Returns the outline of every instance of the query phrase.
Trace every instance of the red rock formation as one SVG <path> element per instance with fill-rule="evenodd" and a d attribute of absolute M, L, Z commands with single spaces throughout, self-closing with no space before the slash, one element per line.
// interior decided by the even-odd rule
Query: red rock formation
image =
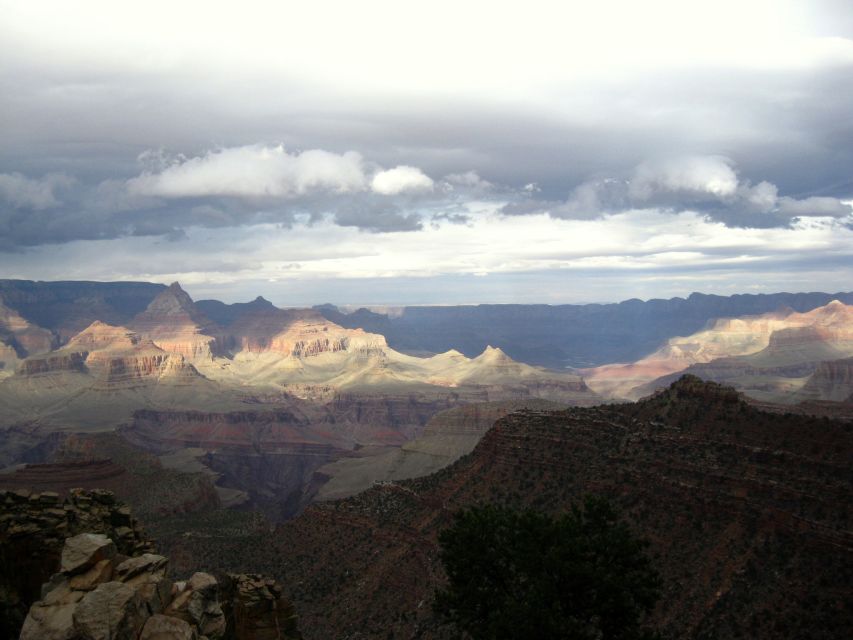
<path fill-rule="evenodd" d="M 489 502 L 561 513 L 588 493 L 604 494 L 617 503 L 633 528 L 650 541 L 655 564 L 663 575 L 664 592 L 653 619 L 667 636 L 680 638 L 797 637 L 847 638 L 853 621 L 853 611 L 844 605 L 852 595 L 849 577 L 853 561 L 853 540 L 850 529 L 853 489 L 849 469 L 853 440 L 849 425 L 801 416 L 766 414 L 743 403 L 736 391 L 689 377 L 646 402 L 552 412 L 515 413 L 499 421 L 470 455 L 434 475 L 415 480 L 381 484 L 353 498 L 314 505 L 294 520 L 281 524 L 269 539 L 269 554 L 255 549 L 230 561 L 247 567 L 249 563 L 287 575 L 307 638 L 346 637 L 357 633 L 366 638 L 403 637 L 438 638 L 454 637 L 426 605 L 443 580 L 436 539 L 457 509 Z M 176 548 L 185 548 L 181 540 L 173 539 Z"/>
<path fill-rule="evenodd" d="M 65 371 L 91 374 L 96 379 L 92 389 L 109 389 L 131 388 L 167 380 L 173 384 L 189 383 L 199 378 L 199 373 L 178 354 L 170 354 L 156 346 L 153 342 L 124 327 L 116 327 L 97 321 L 72 338 L 61 350 L 29 358 L 22 363 L 19 370 L 22 375 L 32 375 Z"/>
<path fill-rule="evenodd" d="M 143 312 L 136 316 L 130 326 L 142 336 L 150 340 L 157 346 L 165 351 L 180 355 L 190 361 L 200 361 L 209 360 L 220 351 L 221 331 L 195 307 L 189 295 L 175 282 L 153 300 Z"/>
<path fill-rule="evenodd" d="M 796 313 L 789 309 L 763 315 L 716 320 L 710 328 L 687 337 L 672 337 L 662 348 L 635 363 L 606 365 L 582 371 L 593 389 L 607 395 L 636 398 L 646 394 L 652 389 L 667 384 L 692 365 L 691 372 L 713 380 L 727 381 L 737 376 L 779 375 L 785 377 L 795 377 L 809 375 L 818 361 L 840 357 L 853 352 L 853 308 L 836 300 L 806 313 Z M 769 364 L 774 371 L 765 369 Z"/>

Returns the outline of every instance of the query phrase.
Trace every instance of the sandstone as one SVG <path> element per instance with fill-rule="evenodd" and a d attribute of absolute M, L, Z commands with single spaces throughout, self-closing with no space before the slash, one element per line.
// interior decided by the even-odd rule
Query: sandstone
<path fill-rule="evenodd" d="M 177 595 L 164 613 L 181 619 L 197 627 L 201 635 L 207 636 L 213 640 L 223 637 L 226 631 L 227 623 L 218 599 L 219 587 L 217 580 L 211 575 L 203 572 L 197 572 L 188 580 L 183 591 Z"/>
<path fill-rule="evenodd" d="M 156 614 L 148 619 L 142 630 L 139 640 L 197 640 L 197 634 L 194 628 L 184 621 L 180 619 L 159 614 Z"/>
<path fill-rule="evenodd" d="M 87 571 L 83 573 L 72 576 L 69 582 L 71 588 L 83 591 L 88 591 L 94 589 L 100 584 L 111 580 L 113 572 L 113 559 L 105 559 L 100 561 Z"/>
<path fill-rule="evenodd" d="M 131 586 L 118 582 L 109 582 L 98 586 L 95 590 L 88 593 L 77 606 L 73 614 L 74 628 L 83 640 L 135 640 L 145 622 L 147 613 L 139 595 Z"/>
<path fill-rule="evenodd" d="M 117 566 L 115 574 L 118 580 L 134 588 L 139 594 L 150 613 L 158 613 L 164 610 L 171 601 L 172 583 L 168 576 L 168 561 L 164 556 L 147 553 L 141 556 L 129 559 Z"/>
<path fill-rule="evenodd" d="M 21 630 L 20 640 L 74 640 L 77 635 L 73 625 L 73 614 L 76 608 L 76 603 L 60 604 L 49 606 L 44 606 L 39 603 L 32 607 Z"/>
<path fill-rule="evenodd" d="M 30 606 L 40 598 L 50 604 L 77 602 L 89 590 L 111 579 L 111 567 L 127 559 L 127 555 L 144 553 L 152 549 L 151 541 L 144 539 L 142 529 L 135 528 L 131 537 L 123 539 L 116 537 L 111 523 L 115 518 L 114 511 L 125 508 L 104 492 L 97 492 L 98 501 L 93 499 L 94 493 L 73 488 L 68 499 L 62 504 L 53 504 L 53 493 L 40 491 L 38 500 L 30 500 L 31 491 L 4 491 L 0 495 L 0 637 L 4 635 L 3 617 L 23 621 Z M 60 567 L 65 540 L 82 533 L 103 534 L 113 538 L 116 548 L 125 556 L 113 555 L 111 564 L 108 557 L 96 557 L 103 551 L 96 551 L 95 556 L 87 568 L 85 554 L 82 565 L 69 574 L 55 573 Z M 21 624 L 19 621 L 7 635 L 17 636 Z M 44 473 L 56 473 L 57 469 L 51 468 Z M 36 614 L 44 618 L 44 610 Z M 73 579 L 75 588 L 69 584 Z"/>
<path fill-rule="evenodd" d="M 246 575 L 233 575 L 228 576 L 233 583 L 235 592 L 232 597 L 235 635 L 242 640 L 275 640 L 300 637 L 297 627 L 297 619 L 293 606 L 283 597 L 281 588 L 275 580 L 254 574 Z"/>
<path fill-rule="evenodd" d="M 67 540 L 62 552 L 61 565 L 62 572 L 71 574 L 83 572 L 102 560 L 114 557 L 116 553 L 116 546 L 107 536 L 100 534 L 83 533 Z"/>

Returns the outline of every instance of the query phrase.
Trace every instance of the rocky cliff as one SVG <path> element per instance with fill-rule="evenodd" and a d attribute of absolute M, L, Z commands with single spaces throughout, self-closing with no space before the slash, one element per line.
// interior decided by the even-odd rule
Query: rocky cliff
<path fill-rule="evenodd" d="M 636 399 L 675 380 L 679 373 L 688 369 L 695 375 L 748 388 L 748 379 L 765 377 L 796 378 L 810 375 L 818 362 L 853 353 L 853 307 L 835 300 L 803 314 L 787 309 L 757 316 L 718 319 L 707 329 L 686 337 L 672 337 L 662 347 L 643 359 L 629 364 L 612 364 L 582 371 L 592 388 L 604 395 Z"/>
<path fill-rule="evenodd" d="M 821 362 L 817 367 L 806 383 L 797 394 L 797 398 L 804 401 L 813 401 L 813 400 L 850 403 L 853 398 L 853 357 L 843 359 Z"/>
<path fill-rule="evenodd" d="M 270 552 L 230 559 L 287 576 L 308 638 L 344 637 L 358 632 L 363 637 L 455 637 L 430 613 L 431 592 L 444 581 L 435 540 L 458 508 L 488 502 L 560 512 L 588 493 L 604 494 L 617 503 L 632 526 L 651 542 L 651 551 L 664 579 L 664 593 L 653 620 L 668 636 L 681 638 L 794 637 L 846 638 L 853 623 L 853 613 L 845 604 L 853 595 L 849 579 L 853 566 L 853 482 L 850 475 L 853 435 L 848 425 L 824 419 L 761 412 L 744 403 L 735 390 L 688 377 L 648 401 L 632 404 L 551 412 L 514 413 L 498 421 L 471 453 L 444 470 L 424 478 L 380 485 L 352 498 L 310 506 L 301 516 L 279 526 L 269 540 Z M 170 538 L 168 546 L 189 552 L 179 538 Z"/>
<path fill-rule="evenodd" d="M 55 339 L 52 333 L 27 321 L 16 311 L 6 306 L 0 296 L 0 344 L 10 349 L 19 357 L 47 352 L 51 350 L 55 344 Z M 0 359 L 4 358 L 0 354 Z"/>
<path fill-rule="evenodd" d="M 44 354 L 30 357 L 23 361 L 19 367 L 19 374 L 26 376 L 63 372 L 74 372 L 90 374 L 94 379 L 91 385 L 92 389 L 114 390 L 155 384 L 166 381 L 173 385 L 190 384 L 201 376 L 180 354 L 171 354 L 156 346 L 153 342 L 126 328 L 108 325 L 97 320 L 88 327 L 73 337 L 61 349 Z"/>
<path fill-rule="evenodd" d="M 22 640 L 87 639 L 114 638 L 124 640 L 191 640 L 198 637 L 227 640 L 284 640 L 300 638 L 293 609 L 276 580 L 255 574 L 210 574 L 198 571 L 185 580 L 172 581 L 168 559 L 156 554 L 126 506 L 116 502 L 111 492 L 75 490 L 64 504 L 52 493 L 32 494 L 22 490 L 0 493 L 0 542 L 2 627 L 3 637 L 16 637 L 19 628 Z"/>
<path fill-rule="evenodd" d="M 15 310 L 30 323 L 48 330 L 56 336 L 60 345 L 96 320 L 115 325 L 123 325 L 144 309 L 165 287 L 160 284 L 137 282 L 87 282 L 83 281 L 49 282 L 17 280 L 0 280 L 0 297 L 7 306 Z"/>
<path fill-rule="evenodd" d="M 192 362 L 206 362 L 222 351 L 222 342 L 221 329 L 217 327 L 196 307 L 187 293 L 175 282 L 154 298 L 144 311 L 137 315 L 130 323 L 131 328 L 166 352 L 177 354 Z"/>

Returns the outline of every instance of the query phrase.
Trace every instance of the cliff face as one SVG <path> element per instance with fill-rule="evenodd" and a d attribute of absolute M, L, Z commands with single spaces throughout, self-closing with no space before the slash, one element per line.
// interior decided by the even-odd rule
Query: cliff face
<path fill-rule="evenodd" d="M 173 283 L 150 303 L 145 310 L 134 318 L 129 325 L 140 335 L 150 340 L 162 350 L 182 356 L 191 362 L 204 362 L 210 360 L 223 349 L 221 331 L 199 310 L 194 306 L 192 299 L 183 291 L 178 283 Z"/>
<path fill-rule="evenodd" d="M 436 397 L 412 395 L 386 397 L 339 394 L 323 405 L 291 398 L 288 406 L 275 410 L 254 409 L 226 412 L 140 410 L 135 413 L 132 422 L 121 431 L 123 437 L 144 449 L 164 453 L 196 448 L 204 451 L 203 462 L 220 476 L 218 485 L 245 492 L 253 504 L 275 520 L 291 517 L 308 503 L 316 490 L 314 472 L 327 463 L 366 445 L 400 445 L 415 436 L 436 412 L 456 403 L 458 399 L 452 394 Z"/>
<path fill-rule="evenodd" d="M 809 379 L 797 395 L 798 398 L 807 401 L 813 400 L 839 402 L 851 402 L 853 398 L 853 358 L 847 358 L 838 360 L 823 362 L 819 364 Z"/>
<path fill-rule="evenodd" d="M 64 282 L 38 282 L 19 280 L 0 280 L 0 298 L 29 322 L 52 332 L 58 337 L 59 345 L 97 320 L 116 325 L 123 325 L 147 306 L 158 293 L 165 289 L 164 285 L 151 283 L 118 282 L 110 283 L 74 281 Z"/>
<path fill-rule="evenodd" d="M 690 336 L 670 338 L 665 345 L 647 357 L 630 364 L 614 364 L 583 370 L 592 388 L 605 395 L 636 399 L 675 380 L 681 372 L 687 370 L 706 379 L 725 382 L 748 389 L 749 378 L 798 378 L 810 375 L 818 362 L 853 354 L 853 307 L 834 300 L 828 304 L 804 313 L 797 313 L 790 309 L 752 317 L 719 319 L 709 328 Z M 783 380 L 777 384 L 784 393 L 790 393 Z"/>
<path fill-rule="evenodd" d="M 19 374 L 26 376 L 63 372 L 87 373 L 94 377 L 92 389 L 115 390 L 143 386 L 165 381 L 175 384 L 190 382 L 200 374 L 178 354 L 170 354 L 156 346 L 153 342 L 123 327 L 116 327 L 97 321 L 71 339 L 62 349 L 45 354 L 28 358 L 19 365 Z"/>
<path fill-rule="evenodd" d="M 490 305 L 435 307 L 404 307 L 400 313 L 391 316 L 362 309 L 351 314 L 345 314 L 330 306 L 317 307 L 327 318 L 342 326 L 384 334 L 392 348 L 405 351 L 426 351 L 438 353 L 454 348 L 471 357 L 481 352 L 489 344 L 501 347 L 514 359 L 551 368 L 592 367 L 615 362 L 633 362 L 653 352 L 673 336 L 687 336 L 707 328 L 708 322 L 718 318 L 731 318 L 775 312 L 784 306 L 799 312 L 806 312 L 836 300 L 853 305 L 853 294 L 791 293 L 721 296 L 695 293 L 686 298 L 659 299 L 644 301 L 634 299 L 612 304 L 564 305 Z"/>
<path fill-rule="evenodd" d="M 269 542 L 275 547 L 263 558 L 232 558 L 235 563 L 251 562 L 287 575 L 309 638 L 343 637 L 357 632 L 366 637 L 383 637 L 390 632 L 405 637 L 439 638 L 452 636 L 429 611 L 432 592 L 443 580 L 435 542 L 439 531 L 450 524 L 455 510 L 487 501 L 560 513 L 588 493 L 604 494 L 617 503 L 633 527 L 650 541 L 655 563 L 663 575 L 665 591 L 653 619 L 672 638 L 709 638 L 846 637 L 853 621 L 850 609 L 839 604 L 851 598 L 849 576 L 853 566 L 852 512 L 853 488 L 849 471 L 853 442 L 849 426 L 823 419 L 763 413 L 743 403 L 736 391 L 690 377 L 643 403 L 551 412 L 514 413 L 498 421 L 471 454 L 430 477 L 378 486 L 350 499 L 313 505 L 300 516 L 279 526 Z M 168 544 L 183 549 L 181 541 L 173 538 Z"/>
<path fill-rule="evenodd" d="M 17 311 L 6 306 L 0 296 L 0 344 L 6 345 L 14 350 L 19 357 L 47 352 L 55 345 L 55 339 L 52 333 L 25 320 Z"/>

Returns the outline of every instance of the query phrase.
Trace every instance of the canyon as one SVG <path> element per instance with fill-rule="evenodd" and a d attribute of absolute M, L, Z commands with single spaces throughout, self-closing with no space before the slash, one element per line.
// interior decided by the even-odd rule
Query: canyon
<path fill-rule="evenodd" d="M 35 283 L 0 280 L 0 358 L 0 462 L 12 472 L 22 464 L 65 462 L 56 457 L 61 439 L 115 432 L 128 446 L 154 456 L 175 473 L 199 474 L 198 483 L 211 482 L 222 506 L 258 509 L 275 522 L 295 516 L 314 501 L 350 496 L 375 484 L 433 473 L 471 451 L 494 420 L 517 409 L 587 406 L 648 395 L 686 372 L 733 385 L 757 402 L 809 407 L 833 415 L 850 415 L 846 401 L 853 393 L 848 367 L 853 351 L 853 319 L 848 294 L 786 294 L 724 298 L 697 295 L 669 301 L 629 301 L 616 305 L 497 307 L 433 309 L 408 308 L 376 325 L 377 314 L 363 310 L 347 315 L 327 305 L 308 309 L 281 309 L 260 296 L 248 303 L 226 304 L 213 300 L 195 302 L 177 282 L 169 286 L 140 283 Z M 505 324 L 527 318 L 527 331 L 548 339 L 555 353 L 578 340 L 611 352 L 617 330 L 627 339 L 622 353 L 633 353 L 650 339 L 644 328 L 654 318 L 655 331 L 703 322 L 706 327 L 685 337 L 667 336 L 657 348 L 635 362 L 577 369 L 551 369 L 513 359 L 509 352 L 524 353 L 528 343 Z M 411 327 L 425 342 L 409 343 L 392 328 L 405 321 L 451 318 L 468 332 L 494 336 L 502 346 L 485 345 L 478 354 L 464 355 L 465 339 L 438 353 L 426 349 L 433 334 Z M 752 316 L 706 318 L 717 309 L 761 309 L 779 303 L 789 305 Z M 98 464 L 110 455 L 93 453 L 88 460 Z M 610 318 L 629 319 L 633 333 Z M 408 353 L 392 347 L 392 342 L 412 346 Z M 489 329 L 480 326 L 486 316 L 494 321 Z M 443 416 L 452 416 L 442 429 L 436 428 Z M 369 330 L 376 326 L 389 331 L 389 336 Z M 580 332 L 566 343 L 567 332 Z"/>
<path fill-rule="evenodd" d="M 750 406 L 736 390 L 687 375 L 650 398 L 638 403 L 549 411 L 518 411 L 498 420 L 470 453 L 444 469 L 423 478 L 380 483 L 353 497 L 317 503 L 273 531 L 255 531 L 241 541 L 214 533 L 189 542 L 175 532 L 161 536 L 161 543 L 186 571 L 211 563 L 224 571 L 240 567 L 284 577 L 307 638 L 384 637 L 452 638 L 455 632 L 430 609 L 434 589 L 445 582 L 436 538 L 460 508 L 486 503 L 561 513 L 590 493 L 610 498 L 634 530 L 648 540 L 653 560 L 663 577 L 664 593 L 652 616 L 652 624 L 670 638 L 708 638 L 844 637 L 853 622 L 850 609 L 853 538 L 851 531 L 853 431 L 847 423 L 792 414 L 770 414 Z"/>
<path fill-rule="evenodd" d="M 304 637 L 453 637 L 454 631 L 431 611 L 432 591 L 444 581 L 436 538 L 458 509 L 487 502 L 559 513 L 592 492 L 612 499 L 631 526 L 648 539 L 667 588 L 652 622 L 671 636 L 736 638 L 738 630 L 766 639 L 788 630 L 800 636 L 837 637 L 853 622 L 840 603 L 849 599 L 850 525 L 853 395 L 853 307 L 849 293 L 713 297 L 570 307 L 405 309 L 392 317 L 363 310 L 347 314 L 335 308 L 282 309 L 259 297 L 248 303 L 195 302 L 179 284 L 0 282 L 0 481 L 8 508 L 19 509 L 24 491 L 46 496 L 45 510 L 87 492 L 107 490 L 128 504 L 155 538 L 177 577 L 210 571 L 218 575 L 268 574 L 301 617 Z M 551 345 L 552 355 L 522 359 L 511 356 L 538 351 L 526 331 Z M 432 316 L 451 340 L 416 328 Z M 470 336 L 492 336 L 472 353 Z M 707 316 L 720 309 L 747 309 L 749 313 Z M 21 515 L 22 527 L 44 520 Z M 616 316 L 634 326 L 607 325 Z M 530 325 L 517 330 L 525 313 Z M 441 318 L 459 323 L 452 331 Z"/>

